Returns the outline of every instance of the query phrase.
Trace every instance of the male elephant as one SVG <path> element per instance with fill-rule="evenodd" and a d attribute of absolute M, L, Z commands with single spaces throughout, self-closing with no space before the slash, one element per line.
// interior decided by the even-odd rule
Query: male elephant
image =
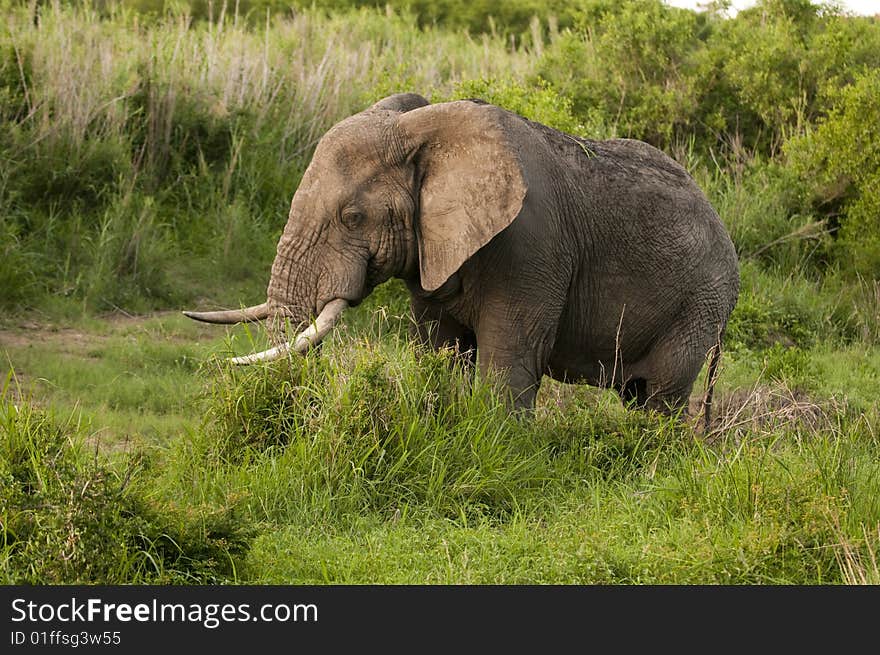
<path fill-rule="evenodd" d="M 532 408 L 542 376 L 615 388 L 625 401 L 666 412 L 685 408 L 692 386 L 710 350 L 714 367 L 723 331 L 737 298 L 739 281 L 736 253 L 722 222 L 692 178 L 680 165 L 647 143 L 626 139 L 594 141 L 571 136 L 476 99 L 434 104 L 415 94 L 395 94 L 336 125 L 322 138 L 296 192 L 272 268 L 266 302 L 243 310 L 185 313 L 194 319 L 222 323 L 284 317 L 301 326 L 317 317 L 310 327 L 291 343 L 233 361 L 246 364 L 276 357 L 320 341 L 346 306 L 358 304 L 377 285 L 394 276 L 404 280 L 409 290 L 418 338 L 434 348 L 452 346 L 475 357 L 479 368 L 499 371 L 516 408 Z"/>

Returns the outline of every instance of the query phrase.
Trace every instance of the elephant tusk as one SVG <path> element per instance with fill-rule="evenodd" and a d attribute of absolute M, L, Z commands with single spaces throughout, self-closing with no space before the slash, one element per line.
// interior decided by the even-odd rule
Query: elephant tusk
<path fill-rule="evenodd" d="M 336 299 L 326 304 L 313 323 L 293 340 L 264 351 L 240 357 L 228 358 L 231 363 L 237 365 L 247 365 L 275 360 L 283 357 L 292 351 L 301 354 L 320 343 L 332 328 L 342 313 L 348 306 L 348 301 L 341 299 Z"/>
<path fill-rule="evenodd" d="M 231 324 L 243 322 L 251 322 L 263 320 L 269 317 L 268 301 L 259 305 L 236 310 L 231 310 L 204 312 L 183 311 L 184 315 L 192 319 L 208 323 L 225 324 Z"/>

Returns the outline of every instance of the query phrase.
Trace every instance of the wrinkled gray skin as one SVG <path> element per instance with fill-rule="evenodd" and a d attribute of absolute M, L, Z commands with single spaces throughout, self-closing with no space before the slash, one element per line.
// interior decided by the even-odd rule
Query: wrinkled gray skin
<path fill-rule="evenodd" d="M 279 243 L 268 287 L 269 310 L 303 323 L 337 297 L 356 305 L 377 285 L 391 277 L 403 278 L 410 292 L 417 337 L 434 348 L 453 346 L 474 356 L 479 368 L 500 370 L 516 408 L 532 408 L 542 376 L 616 388 L 624 401 L 670 413 L 685 407 L 700 368 L 721 337 L 738 295 L 738 264 L 733 245 L 714 209 L 686 171 L 662 152 L 642 142 L 625 139 L 591 141 L 573 137 L 480 101 L 462 101 L 432 105 L 416 94 L 398 94 L 337 124 L 323 137 L 293 199 L 289 219 Z"/>

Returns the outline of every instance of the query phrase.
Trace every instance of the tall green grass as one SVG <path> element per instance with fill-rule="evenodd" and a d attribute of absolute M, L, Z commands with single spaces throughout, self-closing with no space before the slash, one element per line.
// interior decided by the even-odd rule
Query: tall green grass
<path fill-rule="evenodd" d="M 245 540 L 241 525 L 230 519 L 188 509 L 175 513 L 154 505 L 138 487 L 146 462 L 137 456 L 111 466 L 95 451 L 88 448 L 76 415 L 61 416 L 35 408 L 8 377 L 0 394 L 0 496 L 3 500 L 0 516 L 0 578 L 5 584 L 164 583 L 208 582 L 230 579 L 235 574 L 231 554 L 240 552 Z"/>
<path fill-rule="evenodd" d="M 198 373 L 205 395 L 192 406 L 204 418 L 172 440 L 143 444 L 133 453 L 108 456 L 84 447 L 82 427 L 22 402 L 8 388 L 3 397 L 4 574 L 9 582 L 146 582 L 367 583 L 643 583 L 822 584 L 876 582 L 877 526 L 880 522 L 879 413 L 850 411 L 844 402 L 817 403 L 770 382 L 748 395 L 724 394 L 711 432 L 702 435 L 686 422 L 624 409 L 613 395 L 546 384 L 533 419 L 510 417 L 488 380 L 472 379 L 450 353 L 423 353 L 401 338 L 399 323 L 377 314 L 366 329 L 339 335 L 307 357 L 244 370 L 210 359 Z"/>
<path fill-rule="evenodd" d="M 171 13 L 150 22 L 118 5 L 108 20 L 86 7 L 53 5 L 6 7 L 7 26 L 0 34 L 1 119 L 8 128 L 0 139 L 1 250 L 10 255 L 0 269 L 1 303 L 12 307 L 52 305 L 46 295 L 66 297 L 90 311 L 121 307 L 131 311 L 182 303 L 229 286 L 243 295 L 260 294 L 289 202 L 318 140 L 331 125 L 388 93 L 407 90 L 444 95 L 463 79 L 524 73 L 530 54 L 509 47 L 502 38 L 418 28 L 413 16 L 364 9 L 338 16 L 308 9 L 254 27 L 230 15 L 222 21 L 193 24 L 186 13 Z M 225 297 L 223 302 L 235 304 L 240 298 Z"/>

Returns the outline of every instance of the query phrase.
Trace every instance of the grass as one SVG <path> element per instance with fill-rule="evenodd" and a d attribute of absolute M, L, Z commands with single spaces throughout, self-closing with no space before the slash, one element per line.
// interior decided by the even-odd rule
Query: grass
<path fill-rule="evenodd" d="M 14 360 L 17 387 L 37 404 L 45 404 L 50 398 L 54 408 L 65 413 L 76 412 L 87 429 L 106 447 L 114 447 L 136 435 L 152 441 L 178 432 L 193 424 L 190 405 L 200 391 L 194 384 L 196 372 L 209 351 L 206 344 L 208 331 L 182 317 L 164 315 L 141 322 L 119 317 L 104 324 L 94 319 L 63 326 L 29 326 L 4 330 L 5 351 L 3 368 L 8 370 Z"/>
<path fill-rule="evenodd" d="M 133 583 L 175 583 L 220 581 L 228 578 L 231 571 L 230 552 L 240 551 L 242 540 L 237 523 L 219 521 L 193 507 L 183 513 L 155 506 L 137 487 L 138 475 L 143 466 L 139 457 L 128 458 L 122 466 L 111 466 L 85 443 L 83 426 L 76 422 L 76 414 L 64 415 L 36 410 L 31 403 L 11 400 L 8 379 L 0 403 L 0 429 L 3 435 L 0 463 L 0 491 L 4 500 L 0 516 L 0 579 L 5 584 Z"/>
<path fill-rule="evenodd" d="M 723 584 L 824 583 L 840 582 L 841 571 L 835 558 L 845 554 L 834 545 L 842 534 L 847 545 L 856 548 L 861 539 L 851 539 L 833 525 L 846 500 L 824 490 L 827 480 L 789 486 L 799 475 L 816 478 L 820 446 L 810 454 L 791 447 L 770 455 L 765 444 L 752 444 L 748 449 L 721 454 L 716 451 L 673 452 L 659 458 L 670 461 L 626 472 L 622 480 L 593 479 L 566 489 L 554 484 L 545 500 L 520 509 L 502 522 L 483 517 L 455 521 L 413 516 L 360 520 L 341 532 L 314 527 L 303 530 L 289 527 L 258 537 L 247 561 L 247 571 L 261 582 L 276 583 L 293 580 L 304 583 L 340 582 L 367 583 L 379 580 L 395 583 L 553 584 Z M 860 552 L 859 557 L 870 557 L 870 549 Z M 866 471 L 866 477 L 876 476 L 876 469 Z"/>
<path fill-rule="evenodd" d="M 603 583 L 876 584 L 880 522 L 880 414 L 876 391 L 880 368 L 880 294 L 877 279 L 848 273 L 832 234 L 784 163 L 731 147 L 726 157 L 691 140 L 672 149 L 704 188 L 732 234 L 741 259 L 742 294 L 729 326 L 711 427 L 623 409 L 615 393 L 544 381 L 534 418 L 512 419 L 496 397 L 492 380 L 472 379 L 448 353 L 423 353 L 409 341 L 404 286 L 392 280 L 349 313 L 320 350 L 286 362 L 240 370 L 222 360 L 266 345 L 260 328 L 204 326 L 184 319 L 177 310 L 258 303 L 290 197 L 320 135 L 337 120 L 394 91 L 418 91 L 436 100 L 477 95 L 575 133 L 612 137 L 618 119 L 597 110 L 578 114 L 576 102 L 536 76 L 547 54 L 572 40 L 551 30 L 550 43 L 419 27 L 415 16 L 366 10 L 332 14 L 310 9 L 260 20 L 190 21 L 178 11 L 148 20 L 116 5 L 105 18 L 83 7 L 41 3 L 39 21 L 31 4 L 5 3 L 6 28 L 0 37 L 0 181 L 0 380 L 0 580 L 9 583 Z M 704 378 L 696 384 L 691 407 L 698 407 Z"/>
<path fill-rule="evenodd" d="M 21 564 L 21 559 L 54 546 L 16 528 L 35 501 L 18 501 L 5 511 L 7 581 L 224 581 L 242 583 L 611 583 L 830 584 L 876 582 L 877 528 L 880 523 L 880 413 L 868 400 L 877 354 L 875 350 L 834 351 L 822 345 L 803 351 L 828 380 L 806 391 L 758 375 L 742 350 L 727 354 L 719 390 L 719 415 L 707 435 L 674 420 L 623 410 L 613 393 L 552 383 L 542 386 L 536 417 L 525 421 L 509 417 L 492 391 L 491 381 L 471 380 L 446 354 L 418 353 L 405 337 L 406 319 L 378 301 L 396 292 L 393 284 L 349 315 L 320 351 L 286 363 L 246 369 L 232 368 L 215 357 L 261 345 L 261 335 L 185 322 L 177 315 L 81 324 L 85 348 L 67 339 L 42 338 L 47 351 L 38 356 L 24 343 L 6 352 L 17 367 L 45 372 L 24 406 L 13 381 L 4 392 L 6 444 L 27 443 L 23 451 L 66 453 L 74 481 L 112 479 L 126 494 L 102 499 L 93 511 L 102 515 L 121 502 L 123 521 L 85 525 L 73 543 L 105 530 L 130 551 L 129 564 L 107 565 L 103 548 L 70 570 Z M 17 472 L 7 444 L 7 479 L 20 497 L 46 492 Z M 56 459 L 34 457 L 34 474 L 59 476 Z M 852 396 L 832 393 L 848 379 L 865 387 Z M 117 432 L 96 427 L 128 424 Z M 751 394 L 742 391 L 750 370 Z"/>
<path fill-rule="evenodd" d="M 3 6 L 6 27 L 0 32 L 0 120 L 9 127 L 0 139 L 0 285 L 6 289 L 0 298 L 4 308 L 54 308 L 60 296 L 89 314 L 116 309 L 142 313 L 225 294 L 225 303 L 261 293 L 266 280 L 254 273 L 268 267 L 294 191 L 319 138 L 338 121 L 392 92 L 413 91 L 449 98 L 463 79 L 525 75 L 534 56 L 523 48 L 511 48 L 503 37 L 479 37 L 433 28 L 419 29 L 414 15 L 362 10 L 333 16 L 312 7 L 255 26 L 229 15 L 222 23 L 192 22 L 185 13 L 173 12 L 150 21 L 118 4 L 106 20 L 86 6 L 53 5 Z"/>

